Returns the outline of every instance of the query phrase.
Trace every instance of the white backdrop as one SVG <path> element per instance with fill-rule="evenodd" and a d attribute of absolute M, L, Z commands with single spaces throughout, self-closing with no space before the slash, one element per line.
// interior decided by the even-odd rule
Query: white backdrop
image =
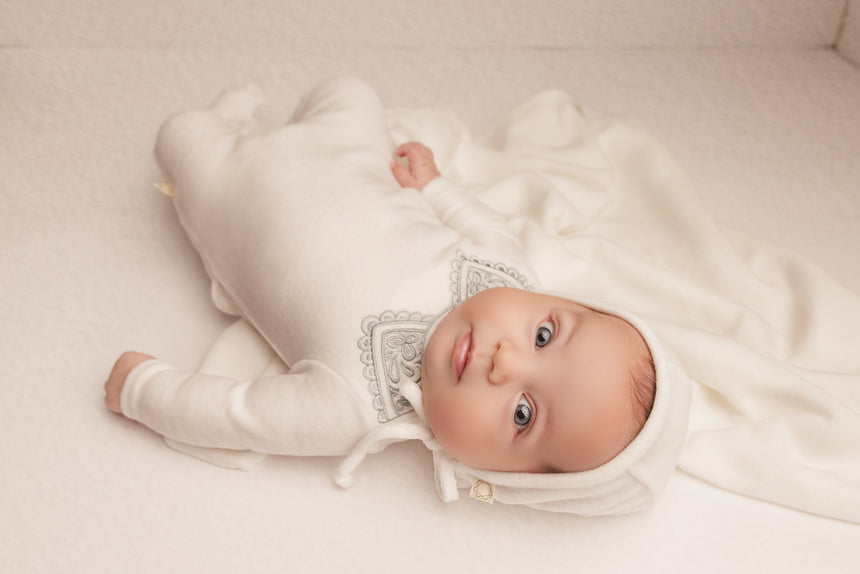
<path fill-rule="evenodd" d="M 157 128 L 169 113 L 207 103 L 224 86 L 251 80 L 265 87 L 269 118 L 285 117 L 301 91 L 323 77 L 348 71 L 376 85 L 387 106 L 443 106 L 454 109 L 475 131 L 542 88 L 562 88 L 590 107 L 645 127 L 679 157 L 718 220 L 796 248 L 860 293 L 860 70 L 830 50 L 844 6 L 843 0 L 543 2 L 274 2 L 132 2 L 0 0 L 0 434 L 0 572 L 180 572 L 387 571 L 407 567 L 415 571 L 617 571 L 853 572 L 860 561 L 860 527 L 728 494 L 677 472 L 657 508 L 637 516 L 589 520 L 463 500 L 446 506 L 435 497 L 427 452 L 418 445 L 399 445 L 366 461 L 347 492 L 330 482 L 336 459 L 269 459 L 253 472 L 227 471 L 176 453 L 148 430 L 112 415 L 102 407 L 101 384 L 117 354 L 129 348 L 150 352 L 180 366 L 193 367 L 227 321 L 206 300 L 209 283 L 168 202 L 150 187 L 159 177 L 150 153 Z"/>

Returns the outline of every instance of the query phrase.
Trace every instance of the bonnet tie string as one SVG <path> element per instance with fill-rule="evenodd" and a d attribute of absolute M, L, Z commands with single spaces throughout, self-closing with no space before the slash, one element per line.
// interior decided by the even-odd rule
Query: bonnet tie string
<path fill-rule="evenodd" d="M 400 390 L 403 397 L 412 404 L 419 421 L 392 422 L 383 425 L 372 431 L 356 444 L 351 453 L 343 460 L 334 476 L 335 483 L 344 488 L 351 486 L 353 472 L 368 454 L 380 452 L 393 443 L 409 440 L 420 440 L 433 454 L 435 472 L 434 476 L 436 487 L 441 499 L 446 502 L 458 499 L 457 480 L 452 460 L 435 438 L 427 425 L 419 386 L 412 381 L 404 382 Z"/>

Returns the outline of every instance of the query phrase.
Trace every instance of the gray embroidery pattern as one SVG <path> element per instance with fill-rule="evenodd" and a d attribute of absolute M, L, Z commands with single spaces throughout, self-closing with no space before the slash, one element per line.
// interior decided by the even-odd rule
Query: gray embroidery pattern
<path fill-rule="evenodd" d="M 400 393 L 400 387 L 404 381 L 418 382 L 420 375 L 420 367 L 424 344 L 424 335 L 434 317 L 418 313 L 386 311 L 379 316 L 367 316 L 362 323 L 362 330 L 364 334 L 358 341 L 362 362 L 365 366 L 363 373 L 368 382 L 368 390 L 372 396 L 374 407 L 378 412 L 378 422 L 386 422 L 414 410 L 409 403 Z"/>
<path fill-rule="evenodd" d="M 414 410 L 410 404 L 400 393 L 400 388 L 405 381 L 419 382 L 421 361 L 424 350 L 425 334 L 435 317 L 417 312 L 402 311 L 398 312 L 386 311 L 378 316 L 368 316 L 362 322 L 361 327 L 363 334 L 358 341 L 364 376 L 368 382 L 368 390 L 373 399 L 373 406 L 378 412 L 377 418 L 382 424 Z M 495 287 L 512 287 L 529 290 L 529 285 L 524 275 L 505 265 L 464 255 L 460 251 L 452 263 L 451 286 L 454 306 L 482 291 Z"/>
<path fill-rule="evenodd" d="M 476 294 L 487 289 L 498 287 L 512 287 L 530 291 L 528 282 L 524 275 L 512 268 L 502 264 L 467 256 L 458 251 L 457 257 L 452 263 L 451 288 L 453 292 L 452 303 L 456 305 Z"/>

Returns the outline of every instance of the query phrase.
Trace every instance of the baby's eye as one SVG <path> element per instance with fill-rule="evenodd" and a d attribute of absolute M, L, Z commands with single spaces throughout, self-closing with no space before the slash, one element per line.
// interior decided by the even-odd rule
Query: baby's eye
<path fill-rule="evenodd" d="M 527 398 L 523 395 L 520 399 L 515 409 L 514 416 L 514 422 L 519 432 L 524 431 L 529 425 L 532 419 L 532 408 Z"/>
<path fill-rule="evenodd" d="M 543 321 L 538 327 L 535 338 L 535 344 L 537 348 L 542 348 L 548 345 L 551 341 L 554 334 L 554 324 L 550 321 Z"/>

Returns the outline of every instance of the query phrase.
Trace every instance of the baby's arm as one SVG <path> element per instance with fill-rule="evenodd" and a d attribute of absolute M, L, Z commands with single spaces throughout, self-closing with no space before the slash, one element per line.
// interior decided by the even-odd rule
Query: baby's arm
<path fill-rule="evenodd" d="M 395 160 L 391 164 L 391 169 L 394 176 L 403 187 L 412 187 L 420 190 L 443 224 L 472 239 L 475 243 L 501 249 L 520 249 L 518 239 L 503 217 L 471 194 L 451 184 L 442 177 L 434 161 L 432 151 L 421 143 L 409 142 L 398 147 L 394 154 L 398 157 L 405 157 L 409 163 L 408 169 Z"/>
<path fill-rule="evenodd" d="M 317 361 L 300 361 L 287 374 L 242 380 L 200 373 L 183 372 L 147 355 L 127 351 L 118 359 L 105 385 L 105 401 L 111 410 L 141 423 L 166 437 L 191 445 L 289 455 L 345 455 L 371 427 L 371 423 L 352 390 L 338 374 Z"/>

